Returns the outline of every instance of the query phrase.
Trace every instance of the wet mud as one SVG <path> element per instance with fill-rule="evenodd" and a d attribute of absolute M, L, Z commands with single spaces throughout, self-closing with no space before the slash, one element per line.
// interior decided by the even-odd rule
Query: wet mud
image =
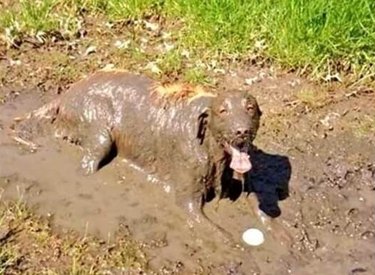
<path fill-rule="evenodd" d="M 36 108 L 49 101 L 51 97 L 32 90 L 18 94 L 3 91 L 7 96 L 0 108 L 0 185 L 3 199 L 21 198 L 34 205 L 39 213 L 50 216 L 57 230 L 71 228 L 84 233 L 96 234 L 110 240 L 120 223 L 127 226 L 134 237 L 142 242 L 149 257 L 151 266 L 162 273 L 191 274 L 314 274 L 323 272 L 329 274 L 373 274 L 375 270 L 375 202 L 373 198 L 375 185 L 375 158 L 374 139 L 371 133 L 359 137 L 353 129 L 352 122 L 374 114 L 373 99 L 368 96 L 335 98 L 330 105 L 306 111 L 306 105 L 294 104 L 297 94 L 308 85 L 292 87 L 287 83 L 291 80 L 284 77 L 280 79 L 268 79 L 250 88 L 257 97 L 264 114 L 251 156 L 253 168 L 244 192 L 228 189 L 227 196 L 233 200 L 213 200 L 206 204 L 206 214 L 214 222 L 229 231 L 233 242 L 228 243 L 206 223 L 202 222 L 191 229 L 187 224 L 188 214 L 178 206 L 168 184 L 154 174 L 121 157 L 117 157 L 93 175 L 83 177 L 77 169 L 82 153 L 77 146 L 47 137 L 36 138 L 35 143 L 43 146 L 35 148 L 15 142 L 11 137 L 12 119 Z M 251 226 L 261 229 L 265 235 L 265 243 L 258 247 L 249 247 L 241 241 L 242 232 Z M 258 207 L 276 219 L 263 222 L 258 212 Z M 243 82 L 234 77 L 225 82 L 232 87 L 241 86 Z M 334 110 L 339 116 L 329 115 Z M 362 108 L 352 109 L 353 104 Z"/>

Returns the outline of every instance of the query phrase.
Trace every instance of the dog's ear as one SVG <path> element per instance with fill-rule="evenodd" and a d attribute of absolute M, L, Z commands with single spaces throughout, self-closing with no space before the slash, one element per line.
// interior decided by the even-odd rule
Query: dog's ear
<path fill-rule="evenodd" d="M 253 105 L 259 117 L 261 117 L 263 113 L 262 112 L 256 99 L 253 95 L 250 94 L 250 92 L 246 91 L 244 93 L 245 98 Z"/>
<path fill-rule="evenodd" d="M 198 122 L 197 133 L 196 138 L 199 140 L 200 144 L 203 144 L 206 134 L 209 119 L 210 113 L 209 115 L 209 110 L 207 107 L 204 111 L 199 114 L 197 124 Z"/>

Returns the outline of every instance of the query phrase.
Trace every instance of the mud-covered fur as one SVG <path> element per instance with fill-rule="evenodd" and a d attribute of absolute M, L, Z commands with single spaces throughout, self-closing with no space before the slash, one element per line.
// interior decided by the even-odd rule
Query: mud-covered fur
<path fill-rule="evenodd" d="M 171 183 L 176 195 L 176 201 L 199 220 L 199 211 L 205 202 L 210 200 L 221 190 L 224 170 L 228 169 L 229 154 L 223 149 L 227 143 L 241 150 L 251 151 L 251 144 L 257 133 L 261 112 L 255 99 L 247 92 L 235 90 L 218 93 L 210 93 L 199 87 L 177 84 L 164 86 L 147 77 L 120 71 L 100 71 L 76 83 L 64 94 L 55 100 L 26 116 L 26 120 L 22 122 L 30 125 L 31 120 L 44 127 L 51 126 L 56 136 L 73 141 L 82 146 L 84 152 L 81 164 L 82 171 L 86 174 L 92 174 L 100 168 L 100 164 L 115 146 L 118 154 L 131 160 L 142 166 L 151 168 Z"/>
<path fill-rule="evenodd" d="M 255 98 L 247 92 L 235 90 L 231 90 L 221 94 L 212 100 L 210 116 L 206 115 L 207 123 L 203 132 L 208 131 L 214 141 L 212 143 L 216 145 L 213 151 L 212 158 L 215 160 L 211 169 L 216 171 L 212 178 L 214 183 L 206 188 L 206 192 L 205 201 L 211 201 L 219 190 L 220 198 L 228 197 L 234 201 L 239 196 L 243 189 L 243 182 L 248 179 L 248 172 L 244 174 L 242 181 L 233 179 L 233 170 L 229 168 L 229 163 L 231 158 L 229 153 L 222 148 L 223 144 L 227 143 L 243 151 L 247 151 L 251 157 L 252 143 L 256 136 L 259 127 L 260 119 L 262 113 Z"/>

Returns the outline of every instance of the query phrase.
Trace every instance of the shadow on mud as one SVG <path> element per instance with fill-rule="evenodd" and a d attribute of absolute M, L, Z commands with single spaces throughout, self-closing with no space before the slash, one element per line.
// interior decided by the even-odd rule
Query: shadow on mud
<path fill-rule="evenodd" d="M 258 148 L 252 148 L 251 157 L 253 167 L 250 173 L 246 175 L 245 180 L 244 189 L 241 182 L 233 179 L 233 171 L 228 167 L 224 172 L 222 178 L 222 198 L 228 198 L 233 201 L 237 200 L 243 191 L 249 194 L 253 192 L 256 194 L 259 204 L 259 208 L 270 217 L 275 218 L 281 215 L 281 211 L 278 202 L 285 199 L 289 196 L 289 184 L 292 168 L 288 157 L 279 155 L 268 154 Z"/>

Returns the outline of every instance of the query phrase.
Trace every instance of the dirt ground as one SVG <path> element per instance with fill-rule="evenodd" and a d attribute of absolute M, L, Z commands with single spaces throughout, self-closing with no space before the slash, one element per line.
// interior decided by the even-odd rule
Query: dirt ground
<path fill-rule="evenodd" d="M 42 138 L 34 142 L 42 146 L 32 150 L 10 139 L 12 119 L 43 104 L 60 93 L 64 93 L 69 85 L 83 75 L 109 64 L 140 71 L 133 57 L 115 54 L 111 43 L 122 37 L 115 31 L 111 34 L 91 30 L 87 37 L 76 43 L 63 41 L 39 46 L 27 43 L 17 49 L 0 48 L 0 184 L 3 200 L 21 198 L 36 208 L 38 213 L 52 218 L 55 231 L 68 228 L 84 234 L 92 234 L 111 241 L 120 224 L 128 226 L 133 238 L 141 243 L 151 270 L 163 274 L 375 274 L 375 92 L 363 87 L 343 87 L 338 84 L 320 85 L 312 83 L 291 73 L 280 72 L 275 69 L 246 66 L 231 66 L 224 75 L 215 75 L 217 89 L 234 88 L 249 89 L 258 100 L 263 112 L 261 127 L 255 142 L 260 151 L 254 158 L 254 171 L 252 177 L 255 184 L 264 186 L 266 197 L 275 185 L 281 182 L 289 187 L 289 197 L 278 203 L 283 213 L 276 220 L 278 232 L 269 232 L 248 207 L 249 197 L 244 194 L 237 202 L 221 201 L 217 210 L 214 209 L 216 201 L 208 205 L 208 214 L 211 219 L 228 229 L 236 243 L 226 244 L 219 235 L 204 224 L 192 230 L 187 227 L 186 214 L 176 207 L 173 196 L 162 182 L 133 163 L 117 158 L 92 177 L 80 177 L 77 172 L 80 155 L 80 148 L 55 140 Z M 265 243 L 258 247 L 246 246 L 241 240 L 242 231 L 250 227 L 257 227 L 265 233 Z M 102 42 L 91 55 L 83 55 L 84 50 L 99 36 Z M 291 239 L 285 242 L 285 232 Z"/>

